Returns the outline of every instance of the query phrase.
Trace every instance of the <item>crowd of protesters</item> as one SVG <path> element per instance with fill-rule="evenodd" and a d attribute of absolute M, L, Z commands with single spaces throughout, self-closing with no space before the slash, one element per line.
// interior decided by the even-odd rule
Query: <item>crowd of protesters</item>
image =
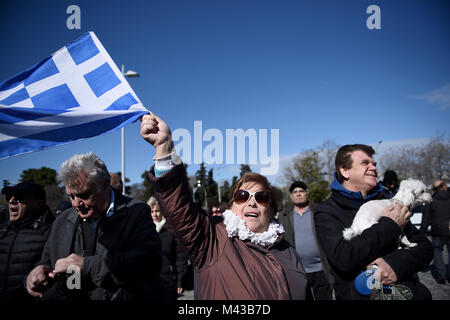
<path fill-rule="evenodd" d="M 442 251 L 449 248 L 450 197 L 445 182 L 439 179 L 434 183 L 434 200 L 425 207 L 421 230 L 410 223 L 411 211 L 404 205 L 397 202 L 384 209 L 378 222 L 351 240 L 343 240 L 343 229 L 350 227 L 359 208 L 369 200 L 392 198 L 398 190 L 399 182 L 396 172 L 388 170 L 380 184 L 372 147 L 359 144 L 346 145 L 338 149 L 335 160 L 335 180 L 330 184 L 331 194 L 323 203 L 310 203 L 308 185 L 301 181 L 293 181 L 289 188 L 291 205 L 281 210 L 279 195 L 264 176 L 251 172 L 245 174 L 234 184 L 230 203 L 215 203 L 208 212 L 193 202 L 184 166 L 175 151 L 170 129 L 162 119 L 151 113 L 141 119 L 141 137 L 155 148 L 154 164 L 150 163 L 149 177 L 155 193 L 146 203 L 123 195 L 120 177 L 108 171 L 105 163 L 93 153 L 75 155 L 63 163 L 58 174 L 58 181 L 64 184 L 69 201 L 62 201 L 53 212 L 47 207 L 45 189 L 33 182 L 24 182 L 1 189 L 9 206 L 0 211 L 0 300 L 159 300 L 174 301 L 186 288 L 186 277 L 195 277 L 194 291 L 195 299 L 281 300 L 365 300 L 373 298 L 372 294 L 362 293 L 356 286 L 356 279 L 372 268 L 376 268 L 379 281 L 392 292 L 390 299 L 400 298 L 406 289 L 414 300 L 430 300 L 431 292 L 418 280 L 417 273 L 427 268 L 434 258 L 433 274 L 440 285 L 450 280 L 450 270 L 443 260 Z M 402 234 L 417 245 L 410 248 L 399 248 L 399 238 Z M 432 241 L 426 235 L 431 233 Z"/>

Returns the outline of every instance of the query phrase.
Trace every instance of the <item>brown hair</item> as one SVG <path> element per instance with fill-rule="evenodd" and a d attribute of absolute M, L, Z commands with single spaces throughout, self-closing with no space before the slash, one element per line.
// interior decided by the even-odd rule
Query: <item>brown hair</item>
<path fill-rule="evenodd" d="M 341 183 L 346 180 L 344 176 L 340 173 L 340 168 L 349 169 L 352 167 L 353 161 L 351 158 L 351 154 L 355 151 L 361 151 L 365 153 L 371 157 L 376 151 L 370 146 L 362 144 L 352 144 L 350 145 L 345 145 L 340 148 L 337 152 L 335 160 L 335 167 L 337 180 Z"/>
<path fill-rule="evenodd" d="M 280 201 L 278 193 L 275 188 L 271 186 L 271 185 L 266 177 L 260 174 L 252 172 L 248 172 L 241 177 L 236 183 L 232 191 L 232 198 L 229 203 L 230 208 L 234 201 L 234 196 L 235 192 L 241 188 L 243 184 L 247 183 L 251 183 L 258 184 L 262 186 L 264 191 L 270 193 L 270 199 L 271 197 L 270 205 L 273 210 L 274 215 L 277 213 L 279 206 Z"/>

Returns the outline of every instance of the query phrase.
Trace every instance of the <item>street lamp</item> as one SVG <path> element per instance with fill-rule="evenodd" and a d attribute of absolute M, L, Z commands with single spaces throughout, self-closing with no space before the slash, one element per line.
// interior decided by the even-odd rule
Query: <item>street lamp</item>
<path fill-rule="evenodd" d="M 219 171 L 226 166 L 223 164 L 222 165 L 221 164 L 217 170 L 217 178 L 218 184 L 217 182 L 218 188 L 218 199 L 219 205 L 222 201 L 221 200 L 221 193 L 220 184 Z"/>
<path fill-rule="evenodd" d="M 379 152 L 379 148 L 383 141 L 381 140 L 379 140 L 377 146 L 375 148 L 375 152 L 377 153 L 379 161 L 378 160 L 378 164 L 377 173 L 378 171 L 380 175 L 382 175 L 381 162 L 383 161 L 380 161 L 381 159 L 380 155 L 381 156 L 378 152 Z"/>
<path fill-rule="evenodd" d="M 208 205 L 207 202 L 207 197 L 206 188 L 201 186 L 201 180 L 197 180 L 197 184 L 195 186 L 193 190 L 193 202 L 195 202 L 195 194 L 198 189 L 199 188 L 203 188 L 204 192 L 205 201 L 205 205 L 206 209 Z"/>
<path fill-rule="evenodd" d="M 121 127 L 121 145 L 122 175 L 122 181 L 123 185 L 122 194 L 125 194 L 125 127 Z M 121 71 L 123 76 L 126 77 L 140 77 L 139 73 L 131 70 L 126 71 L 125 73 L 125 68 L 123 64 L 122 63 L 122 67 Z"/>
<path fill-rule="evenodd" d="M 197 182 L 195 186 L 194 185 L 193 194 L 193 201 L 195 204 L 195 196 L 197 189 L 201 187 L 201 181 L 199 180 L 197 180 Z"/>

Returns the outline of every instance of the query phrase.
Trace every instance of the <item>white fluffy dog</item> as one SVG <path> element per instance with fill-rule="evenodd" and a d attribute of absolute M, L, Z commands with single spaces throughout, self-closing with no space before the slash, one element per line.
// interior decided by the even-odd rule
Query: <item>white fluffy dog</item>
<path fill-rule="evenodd" d="M 433 199 L 430 194 L 426 192 L 426 185 L 419 180 L 410 179 L 406 180 L 403 180 L 400 185 L 399 190 L 395 196 L 391 199 L 375 200 L 369 201 L 362 205 L 358 211 L 354 219 L 350 228 L 344 229 L 343 233 L 344 239 L 349 240 L 360 234 L 366 229 L 378 222 L 381 212 L 387 207 L 395 202 L 399 202 L 407 206 L 411 212 L 411 209 L 417 204 L 423 202 L 429 202 Z M 401 239 L 401 243 L 407 248 L 416 246 L 416 243 L 410 243 L 404 235 Z"/>

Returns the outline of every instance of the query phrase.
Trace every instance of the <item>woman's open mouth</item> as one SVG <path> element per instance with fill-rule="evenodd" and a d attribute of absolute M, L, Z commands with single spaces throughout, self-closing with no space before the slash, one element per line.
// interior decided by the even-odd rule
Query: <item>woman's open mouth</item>
<path fill-rule="evenodd" d="M 245 213 L 244 216 L 247 218 L 253 219 L 257 219 L 259 216 L 259 214 L 255 212 L 247 212 L 249 213 Z"/>

